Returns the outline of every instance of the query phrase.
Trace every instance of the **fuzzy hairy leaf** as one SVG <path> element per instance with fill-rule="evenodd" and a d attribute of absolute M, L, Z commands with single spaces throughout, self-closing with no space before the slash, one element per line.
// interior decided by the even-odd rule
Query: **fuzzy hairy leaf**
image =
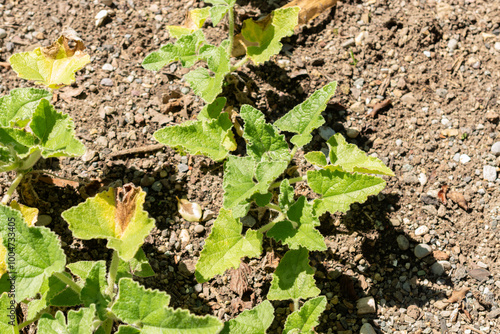
<path fill-rule="evenodd" d="M 141 332 L 140 330 L 134 327 L 126 325 L 121 325 L 118 327 L 118 331 L 114 334 L 140 334 Z"/>
<path fill-rule="evenodd" d="M 323 167 L 327 166 L 328 164 L 326 157 L 324 153 L 320 151 L 312 151 L 314 152 L 309 152 L 304 156 L 307 161 L 312 164 L 316 166 Z"/>
<path fill-rule="evenodd" d="M 166 26 L 169 32 L 171 37 L 175 38 L 179 38 L 184 35 L 188 35 L 201 28 L 206 20 L 210 14 L 210 9 L 207 7 L 203 8 L 199 8 L 189 11 L 184 23 L 182 26 Z"/>
<path fill-rule="evenodd" d="M 221 113 L 223 110 L 226 103 L 226 98 L 224 97 L 220 97 L 216 99 L 211 103 L 206 105 L 203 108 L 199 113 L 197 117 L 198 120 L 208 120 L 215 119 L 215 120 L 219 118 Z"/>
<path fill-rule="evenodd" d="M 235 318 L 224 323 L 224 328 L 220 334 L 242 334 L 246 333 L 251 334 L 264 334 L 266 333 L 274 318 L 274 308 L 268 300 L 266 300 L 250 310 L 245 310 Z"/>
<path fill-rule="evenodd" d="M 128 261 L 133 258 L 149 233 L 154 226 L 154 219 L 149 218 L 147 212 L 143 210 L 146 193 L 132 184 L 127 184 L 120 188 L 110 188 L 108 191 L 100 193 L 93 198 L 89 198 L 84 202 L 63 212 L 62 216 L 67 222 L 75 237 L 87 240 L 98 238 L 103 238 L 108 240 L 107 246 L 117 251 L 121 259 Z"/>
<path fill-rule="evenodd" d="M 332 165 L 341 167 L 346 171 L 350 172 L 369 173 L 394 176 L 393 171 L 386 167 L 380 159 L 366 155 L 364 151 L 360 150 L 356 145 L 347 143 L 345 139 L 341 134 L 337 133 L 330 138 L 327 142 L 330 150 L 329 156 Z"/>
<path fill-rule="evenodd" d="M 88 307 L 92 305 L 95 305 L 97 313 L 100 319 L 104 321 L 106 317 L 107 309 L 106 309 L 110 301 L 109 296 L 105 292 L 107 287 L 106 274 L 106 266 L 105 261 L 96 261 L 92 262 L 92 266 L 85 279 L 83 287 L 80 294 L 83 304 Z"/>
<path fill-rule="evenodd" d="M 135 282 L 128 278 L 124 278 L 119 281 L 119 292 L 117 298 L 110 310 L 122 321 L 140 328 L 141 333 L 176 334 L 182 333 L 205 334 L 218 333 L 224 325 L 217 318 L 210 316 L 201 317 L 190 314 L 187 310 L 175 309 L 168 307 L 170 297 L 163 292 L 156 290 L 146 289 Z"/>
<path fill-rule="evenodd" d="M 20 212 L 4 205 L 0 205 L 0 235 L 4 245 L 9 251 L 9 238 L 12 238 L 12 233 L 15 233 L 16 275 L 16 300 L 21 301 L 27 298 L 34 297 L 39 291 L 43 283 L 55 272 L 63 272 L 65 268 L 66 258 L 62 249 L 58 238 L 55 233 L 44 227 L 29 227 Z M 9 222 L 14 226 L 8 226 Z"/>
<path fill-rule="evenodd" d="M 94 319 L 95 308 L 92 304 L 89 308 L 81 308 L 77 311 L 72 310 L 68 312 L 68 316 L 67 323 L 64 314 L 60 311 L 57 312 L 54 319 L 50 314 L 46 313 L 42 315 L 38 323 L 38 334 L 92 334 L 94 329 L 92 323 Z"/>
<path fill-rule="evenodd" d="M 64 31 L 62 36 L 50 46 L 46 47 L 39 47 L 32 51 L 19 53 L 12 55 L 9 60 L 13 70 L 22 78 L 34 81 L 49 88 L 57 89 L 65 85 L 68 85 L 75 81 L 75 73 L 80 69 L 90 62 L 90 56 L 83 51 L 85 48 L 81 39 L 79 39 L 74 31 Z M 76 42 L 74 48 L 70 47 L 71 42 Z"/>
<path fill-rule="evenodd" d="M 196 270 L 195 275 L 198 282 L 202 283 L 207 281 L 216 275 L 224 273 L 226 269 L 239 267 L 241 258 L 246 256 L 251 257 L 256 257 L 260 255 L 262 251 L 262 234 L 253 230 L 248 230 L 244 236 L 241 234 L 243 226 L 238 220 L 233 217 L 231 211 L 221 208 L 218 218 L 215 221 L 210 235 L 206 240 L 205 245 L 200 255 L 200 258 L 196 265 Z"/>
<path fill-rule="evenodd" d="M 257 163 L 252 157 L 245 157 L 229 156 L 224 165 L 224 172 L 225 172 L 223 184 L 224 192 L 224 208 L 233 210 L 234 217 L 242 217 L 247 213 L 251 197 L 257 193 L 264 194 L 268 193 L 268 189 L 271 183 L 280 175 L 281 175 L 288 165 L 288 161 L 266 161 Z"/>
<path fill-rule="evenodd" d="M 127 262 L 119 258 L 119 263 L 117 275 L 117 281 L 122 277 L 128 277 L 132 278 L 133 276 L 140 277 L 147 277 L 154 276 L 155 273 L 149 263 L 148 259 L 145 254 L 141 247 L 136 254 L 131 260 Z"/>
<path fill-rule="evenodd" d="M 190 67 L 201 58 L 198 54 L 201 45 L 205 42 L 205 38 L 201 30 L 197 30 L 189 35 L 184 35 L 179 38 L 175 44 L 170 43 L 161 47 L 159 51 L 151 52 L 143 61 L 142 66 L 148 70 L 158 71 L 166 65 L 175 61 L 180 61 L 183 67 Z"/>
<path fill-rule="evenodd" d="M 325 309 L 327 300 L 325 296 L 319 296 L 319 297 L 306 301 L 300 309 L 295 311 L 287 317 L 283 331 L 283 334 L 294 333 L 315 334 L 314 327 L 319 325 L 319 317 Z"/>
<path fill-rule="evenodd" d="M 324 124 L 325 120 L 321 114 L 325 109 L 328 102 L 335 92 L 337 86 L 337 82 L 331 82 L 322 88 L 316 91 L 304 102 L 296 106 L 273 124 L 281 130 L 298 134 L 291 138 L 291 142 L 295 145 L 301 147 L 309 143 L 312 138 L 311 132 L 317 128 Z"/>
<path fill-rule="evenodd" d="M 22 128 L 26 126 L 31 118 L 41 99 L 45 99 L 50 100 L 52 95 L 51 93 L 42 89 L 28 88 L 18 88 L 10 91 L 9 94 L 0 98 L 0 127 L 16 126 Z"/>
<path fill-rule="evenodd" d="M 216 5 L 212 7 L 210 7 L 210 15 L 212 22 L 213 26 L 216 26 L 224 17 L 228 11 L 229 10 L 229 6 L 225 5 Z"/>
<path fill-rule="evenodd" d="M 322 251 L 327 249 L 322 234 L 314 227 L 320 225 L 318 218 L 313 216 L 313 205 L 307 202 L 305 197 L 301 196 L 289 209 L 286 213 L 289 220 L 282 221 L 277 223 L 267 232 L 267 236 L 288 245 L 292 249 L 297 249 L 303 247 L 311 251 Z"/>
<path fill-rule="evenodd" d="M 386 183 L 383 179 L 373 176 L 361 174 L 353 174 L 337 170 L 320 170 L 316 171 L 307 171 L 308 184 L 312 190 L 319 194 L 323 195 L 322 198 L 314 200 L 314 211 L 316 216 L 319 216 L 325 212 L 335 213 L 336 212 L 346 212 L 352 203 L 361 203 L 365 202 L 368 196 L 377 194 L 384 189 Z"/>
<path fill-rule="evenodd" d="M 222 84 L 226 76 L 230 71 L 230 60 L 225 48 L 221 46 L 217 47 L 210 45 L 205 45 L 201 47 L 199 55 L 200 59 L 205 59 L 207 62 L 209 70 L 201 67 L 187 73 L 184 77 L 193 89 L 194 93 L 201 97 L 206 103 L 212 103 L 215 99 L 222 91 Z"/>
<path fill-rule="evenodd" d="M 202 154 L 207 156 L 216 161 L 224 160 L 230 151 L 236 149 L 236 144 L 233 133 L 231 130 L 232 124 L 227 113 L 221 113 L 217 119 L 198 121 L 187 121 L 180 125 L 170 126 L 159 130 L 154 133 L 154 138 L 161 143 L 172 147 L 181 148 L 193 155 Z"/>
<path fill-rule="evenodd" d="M 269 300 L 306 299 L 317 296 L 321 291 L 316 287 L 314 277 L 313 278 L 314 271 L 309 264 L 308 253 L 307 249 L 303 248 L 296 250 L 289 250 L 281 260 L 274 273 L 270 289 L 267 296 Z"/>
<path fill-rule="evenodd" d="M 280 52 L 282 47 L 280 40 L 284 37 L 292 35 L 295 27 L 298 23 L 298 19 L 299 7 L 289 7 L 274 10 L 267 20 L 257 21 L 250 19 L 245 20 L 241 32 L 246 41 L 247 47 L 247 56 L 257 65 L 258 65 L 270 59 L 270 57 Z"/>
<path fill-rule="evenodd" d="M 15 329 L 14 323 L 17 327 L 16 304 L 11 304 L 11 299 L 7 293 L 2 293 L 0 296 L 0 332 L 6 334 L 15 334 L 19 333 Z M 9 308 L 13 308 L 13 312 L 11 313 Z"/>
<path fill-rule="evenodd" d="M 257 161 L 290 161 L 290 153 L 284 135 L 280 135 L 278 130 L 272 125 L 266 123 L 264 114 L 258 110 L 249 105 L 243 105 L 240 111 L 240 115 L 245 123 L 244 132 L 243 136 L 247 141 L 247 154 Z"/>

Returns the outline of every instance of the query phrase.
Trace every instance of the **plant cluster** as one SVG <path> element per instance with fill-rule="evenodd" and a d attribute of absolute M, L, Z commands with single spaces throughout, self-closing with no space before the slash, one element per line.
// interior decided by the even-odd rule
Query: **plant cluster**
<path fill-rule="evenodd" d="M 238 268 L 243 257 L 260 257 L 264 235 L 289 248 L 275 270 L 266 301 L 224 323 L 213 316 L 196 316 L 186 310 L 169 308 L 170 296 L 162 291 L 147 289 L 132 279 L 154 275 L 141 246 L 156 223 L 143 209 L 146 193 L 132 184 L 109 189 L 64 212 L 62 216 L 75 237 L 86 240 L 98 238 L 106 240 L 112 255 L 109 266 L 103 261 L 82 261 L 68 263 L 57 235 L 47 228 L 34 225 L 38 211 L 13 201 L 8 205 L 15 188 L 41 157 L 78 156 L 84 154 L 84 145 L 74 137 L 74 124 L 69 116 L 56 111 L 49 101 L 52 93 L 43 89 L 26 88 L 16 89 L 0 99 L 0 171 L 13 171 L 17 174 L 0 205 L 0 332 L 14 333 L 38 320 L 38 333 L 109 334 L 116 327 L 119 334 L 152 333 L 264 333 L 274 320 L 274 308 L 269 300 L 292 300 L 295 308 L 284 324 L 283 333 L 312 333 L 327 302 L 315 284 L 313 268 L 309 264 L 309 251 L 326 251 L 325 239 L 317 229 L 321 214 L 347 211 L 352 203 L 363 201 L 385 188 L 385 180 L 372 174 L 394 175 L 380 160 L 370 157 L 336 133 L 327 142 L 330 152 L 308 152 L 304 158 L 316 168 L 299 177 L 289 177 L 286 172 L 300 150 L 312 140 L 312 132 L 326 122 L 321 115 L 336 89 L 336 82 L 326 85 L 272 124 L 267 123 L 262 112 L 249 105 L 240 106 L 239 114 L 245 125 L 239 132 L 246 144 L 246 156 L 231 155 L 237 146 L 233 121 L 225 110 L 226 98 L 219 96 L 227 76 L 248 61 L 259 65 L 281 50 L 281 39 L 292 34 L 298 20 L 299 7 L 277 9 L 263 21 L 247 20 L 241 29 L 246 56 L 232 66 L 231 57 L 234 45 L 234 0 L 205 0 L 214 6 L 191 11 L 183 27 L 169 27 L 171 35 L 179 39 L 175 44 L 168 44 L 144 58 L 143 67 L 157 71 L 170 62 L 179 61 L 187 68 L 204 61 L 208 68 L 198 67 L 184 76 L 195 92 L 207 103 L 195 120 L 157 130 L 154 136 L 159 142 L 178 149 L 184 153 L 205 155 L 216 161 L 224 161 L 224 203 L 197 262 L 195 276 L 199 283 L 205 282 L 231 268 Z M 30 79 L 50 89 L 56 89 L 74 82 L 74 73 L 90 61 L 82 42 L 70 31 L 48 47 L 13 55 L 10 59 L 13 69 L 23 78 Z M 229 24 L 229 38 L 217 46 L 208 44 L 201 29 L 208 17 L 215 26 L 227 15 Z M 256 229 L 244 229 L 240 219 L 248 214 L 252 206 L 267 207 L 272 213 L 272 221 Z M 305 182 L 320 197 L 313 200 L 295 196 L 294 183 Z M 24 323 L 18 324 L 15 311 L 19 303 L 24 303 L 28 311 Z M 52 308 L 73 308 L 66 315 L 60 310 L 51 313 Z M 293 133 L 289 144 L 283 132 Z"/>

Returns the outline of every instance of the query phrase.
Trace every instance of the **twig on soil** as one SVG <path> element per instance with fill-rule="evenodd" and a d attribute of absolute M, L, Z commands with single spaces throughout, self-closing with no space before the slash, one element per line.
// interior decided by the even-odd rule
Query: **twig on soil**
<path fill-rule="evenodd" d="M 150 145 L 144 146 L 128 149 L 123 150 L 109 154 L 109 158 L 113 158 L 117 157 L 131 154 L 144 153 L 155 151 L 162 149 L 165 146 L 162 144 L 153 144 L 155 145 Z"/>
<path fill-rule="evenodd" d="M 468 325 L 464 326 L 465 329 L 468 329 L 477 333 L 481 334 L 485 334 L 484 332 L 473 327 Z"/>
<path fill-rule="evenodd" d="M 372 117 L 376 117 L 379 111 L 381 111 L 389 107 L 391 104 L 392 103 L 390 99 L 388 99 L 375 104 L 371 112 L 370 112 L 365 115 Z"/>

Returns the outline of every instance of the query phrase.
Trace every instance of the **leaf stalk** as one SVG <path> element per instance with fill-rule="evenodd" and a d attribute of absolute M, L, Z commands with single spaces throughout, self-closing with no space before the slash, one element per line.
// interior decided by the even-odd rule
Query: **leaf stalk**
<path fill-rule="evenodd" d="M 114 287 L 117 275 L 118 268 L 119 262 L 119 258 L 118 254 L 116 250 L 114 250 L 113 253 L 111 262 L 108 275 L 108 286 L 106 290 L 106 293 L 112 300 L 114 296 Z"/>
<path fill-rule="evenodd" d="M 285 215 L 281 212 L 279 214 L 274 220 L 260 228 L 258 231 L 258 232 L 263 234 L 270 230 L 275 224 L 285 219 Z"/>
<path fill-rule="evenodd" d="M 229 35 L 229 42 L 228 49 L 227 51 L 229 56 L 231 56 L 233 48 L 234 40 L 234 6 L 230 6 L 229 9 L 228 13 L 229 29 L 228 33 Z"/>
<path fill-rule="evenodd" d="M 80 295 L 82 288 L 75 282 L 70 278 L 65 275 L 61 272 L 57 272 L 53 273 L 54 276 L 64 283 L 76 293 L 79 295 Z"/>
<path fill-rule="evenodd" d="M 290 184 L 293 184 L 299 182 L 306 181 L 307 179 L 307 175 L 303 175 L 295 178 L 288 179 Z M 269 188 L 269 190 L 276 189 L 274 188 L 279 188 L 283 180 L 282 181 L 276 182 L 272 184 Z"/>
<path fill-rule="evenodd" d="M 18 186 L 22 180 L 25 175 L 26 174 L 22 172 L 18 172 L 15 179 L 14 180 L 11 185 L 2 199 L 1 204 L 6 205 L 8 205 L 8 203 L 10 200 L 15 190 Z"/>

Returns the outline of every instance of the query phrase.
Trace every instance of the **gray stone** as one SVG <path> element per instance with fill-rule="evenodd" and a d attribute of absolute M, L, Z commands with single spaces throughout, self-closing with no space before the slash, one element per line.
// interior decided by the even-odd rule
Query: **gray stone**
<path fill-rule="evenodd" d="M 96 152 L 92 150 L 88 150 L 81 156 L 82 161 L 87 162 L 91 161 L 95 156 L 96 154 Z"/>
<path fill-rule="evenodd" d="M 200 234 L 204 233 L 205 229 L 205 227 L 203 225 L 199 224 L 194 227 L 194 232 L 198 234 Z"/>
<path fill-rule="evenodd" d="M 471 158 L 466 154 L 461 154 L 459 159 L 462 164 L 466 164 L 466 163 L 470 162 Z"/>
<path fill-rule="evenodd" d="M 376 313 L 376 303 L 373 297 L 369 296 L 370 297 L 366 297 L 358 299 L 357 304 L 357 314 L 360 315 L 375 313 Z"/>
<path fill-rule="evenodd" d="M 322 126 L 318 128 L 318 132 L 321 138 L 326 141 L 332 136 L 335 134 L 335 131 L 331 128 L 327 126 Z"/>
<path fill-rule="evenodd" d="M 423 225 L 419 227 L 415 230 L 415 235 L 418 236 L 424 235 L 428 233 L 429 232 L 429 228 L 427 226 Z"/>
<path fill-rule="evenodd" d="M 102 68 L 104 71 L 108 71 L 110 72 L 114 70 L 114 68 L 111 64 L 107 63 L 105 64 L 104 64 Z"/>
<path fill-rule="evenodd" d="M 144 175 L 141 180 L 140 183 L 141 186 L 144 187 L 148 187 L 152 186 L 155 181 L 155 178 L 151 176 L 147 175 Z"/>
<path fill-rule="evenodd" d="M 399 235 L 397 238 L 397 242 L 400 249 L 403 250 L 407 250 L 409 248 L 410 244 L 407 238 L 403 235 Z"/>
<path fill-rule="evenodd" d="M 438 88 L 436 91 L 436 93 L 439 97 L 444 98 L 445 98 L 448 93 L 448 91 L 446 89 L 442 88 Z"/>
<path fill-rule="evenodd" d="M 194 290 L 199 293 L 203 291 L 203 289 L 202 284 L 199 283 L 194 286 Z"/>
<path fill-rule="evenodd" d="M 361 328 L 359 333 L 362 334 L 376 334 L 376 332 L 372 326 L 368 323 L 365 323 Z"/>
<path fill-rule="evenodd" d="M 190 169 L 189 168 L 186 163 L 181 163 L 176 167 L 178 167 L 178 171 L 182 173 L 186 172 Z"/>
<path fill-rule="evenodd" d="M 98 13 L 95 17 L 96 21 L 95 23 L 97 27 L 98 27 L 102 26 L 108 17 L 108 11 L 106 10 L 102 10 L 98 12 Z"/>
<path fill-rule="evenodd" d="M 495 42 L 494 47 L 497 51 L 500 51 L 500 42 Z"/>
<path fill-rule="evenodd" d="M 179 262 L 178 269 L 181 275 L 188 276 L 188 277 L 194 274 L 195 272 L 195 263 L 193 260 L 185 259 L 187 260 L 182 260 Z"/>
<path fill-rule="evenodd" d="M 492 154 L 494 154 L 496 156 L 500 156 L 500 142 L 496 142 L 492 145 L 491 150 Z"/>
<path fill-rule="evenodd" d="M 4 29 L 0 28 L 0 39 L 5 39 L 3 38 L 7 37 L 7 33 Z"/>
<path fill-rule="evenodd" d="M 445 271 L 445 270 L 444 266 L 440 263 L 442 261 L 437 261 L 439 262 L 435 262 L 431 267 L 431 270 L 434 275 L 439 276 L 443 275 Z"/>
<path fill-rule="evenodd" d="M 157 192 L 160 192 L 161 191 L 163 186 L 161 182 L 160 181 L 156 181 L 156 183 L 155 181 L 151 187 L 151 189 Z"/>
<path fill-rule="evenodd" d="M 113 80 L 109 78 L 103 78 L 100 83 L 102 87 L 103 86 L 109 86 L 107 87 L 113 86 Z"/>
<path fill-rule="evenodd" d="M 45 215 L 39 215 L 36 224 L 38 226 L 45 226 L 49 225 L 52 221 L 52 220 L 51 216 Z"/>
<path fill-rule="evenodd" d="M 96 140 L 95 143 L 99 146 L 103 147 L 107 147 L 108 146 L 108 142 L 107 138 L 103 136 L 99 136 Z"/>
<path fill-rule="evenodd" d="M 448 43 L 448 48 L 450 52 L 452 52 L 456 49 L 458 45 L 458 41 L 455 39 L 450 39 Z"/>
<path fill-rule="evenodd" d="M 415 256 L 420 259 L 425 257 L 432 253 L 432 247 L 426 244 L 419 244 L 415 247 L 414 252 Z"/>
<path fill-rule="evenodd" d="M 406 105 L 413 105 L 417 103 L 418 102 L 416 98 L 414 97 L 412 93 L 407 93 L 401 97 L 401 102 L 402 102 Z"/>
<path fill-rule="evenodd" d="M 355 103 L 351 105 L 349 109 L 354 112 L 363 113 L 365 111 L 365 107 L 362 102 L 355 102 Z"/>
<path fill-rule="evenodd" d="M 353 38 L 349 38 L 351 39 L 347 39 L 342 45 L 343 48 L 347 48 L 352 46 L 355 45 L 355 39 Z"/>
<path fill-rule="evenodd" d="M 487 165 L 483 166 L 483 178 L 490 182 L 494 182 L 496 180 L 497 176 L 497 172 L 495 167 Z"/>
<path fill-rule="evenodd" d="M 360 130 L 356 128 L 348 128 L 346 131 L 346 135 L 350 138 L 354 139 L 355 138 L 360 134 Z"/>

